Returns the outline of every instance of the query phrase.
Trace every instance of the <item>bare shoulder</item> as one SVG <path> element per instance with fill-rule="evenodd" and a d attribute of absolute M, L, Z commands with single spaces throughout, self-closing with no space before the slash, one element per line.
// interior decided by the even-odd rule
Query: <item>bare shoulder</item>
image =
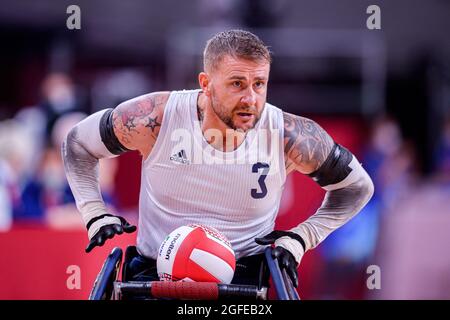
<path fill-rule="evenodd" d="M 318 124 L 314 121 L 310 119 L 285 112 L 283 112 L 284 122 L 284 150 L 286 157 L 286 165 L 287 173 L 296 170 L 302 173 L 307 174 L 311 173 L 318 169 L 328 156 L 334 144 L 333 140 L 327 132 Z"/>
<path fill-rule="evenodd" d="M 153 92 L 126 101 L 117 106 L 113 112 L 113 120 L 114 132 L 121 143 L 127 148 L 131 150 L 138 150 L 146 159 L 157 139 L 163 118 L 164 108 L 171 92 Z"/>

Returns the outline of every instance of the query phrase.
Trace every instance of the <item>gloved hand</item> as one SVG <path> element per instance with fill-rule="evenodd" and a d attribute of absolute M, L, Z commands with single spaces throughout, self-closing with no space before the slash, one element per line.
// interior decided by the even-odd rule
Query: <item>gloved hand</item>
<path fill-rule="evenodd" d="M 281 269 L 285 269 L 292 282 L 295 287 L 298 287 L 298 276 L 297 269 L 301 259 L 301 257 L 305 251 L 305 244 L 302 238 L 295 232 L 275 230 L 261 238 L 255 238 L 255 242 L 261 245 L 275 244 L 275 247 L 272 251 L 272 256 L 278 260 Z M 293 252 L 292 252 L 286 248 L 291 248 L 291 250 L 296 252 L 299 257 L 294 256 Z M 298 243 L 300 246 L 301 250 L 294 250 L 294 246 L 299 248 Z"/>
<path fill-rule="evenodd" d="M 90 241 L 85 250 L 88 254 L 95 246 L 103 246 L 106 240 L 113 238 L 115 234 L 121 235 L 123 232 L 130 233 L 136 231 L 136 227 L 128 223 L 125 218 L 109 214 L 106 214 L 92 219 L 87 225 L 88 233 Z"/>

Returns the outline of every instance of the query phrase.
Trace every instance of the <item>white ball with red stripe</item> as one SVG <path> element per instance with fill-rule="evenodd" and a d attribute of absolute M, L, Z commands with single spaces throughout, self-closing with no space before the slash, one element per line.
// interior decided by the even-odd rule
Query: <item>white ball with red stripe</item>
<path fill-rule="evenodd" d="M 236 261 L 234 252 L 230 243 L 225 236 L 212 227 L 196 224 L 189 225 L 180 227 L 171 232 L 162 243 L 160 247 L 157 259 L 157 269 L 160 280 L 165 281 L 176 281 L 180 280 L 187 281 L 224 283 L 229 284 L 232 280 L 234 274 Z"/>

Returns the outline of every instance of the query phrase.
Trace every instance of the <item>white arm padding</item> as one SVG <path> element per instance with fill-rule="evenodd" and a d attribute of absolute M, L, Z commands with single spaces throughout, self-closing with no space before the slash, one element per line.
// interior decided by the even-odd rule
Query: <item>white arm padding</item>
<path fill-rule="evenodd" d="M 117 156 L 108 151 L 101 139 L 99 126 L 101 117 L 107 110 L 103 110 L 89 116 L 72 128 L 68 134 L 62 145 L 61 153 L 68 182 L 76 201 L 76 205 L 81 214 L 85 225 L 93 218 L 108 213 L 101 195 L 99 180 L 99 159 L 104 158 L 111 158 Z M 95 232 L 89 232 L 90 239 Z M 119 222 L 120 225 L 120 220 L 116 218 Z"/>

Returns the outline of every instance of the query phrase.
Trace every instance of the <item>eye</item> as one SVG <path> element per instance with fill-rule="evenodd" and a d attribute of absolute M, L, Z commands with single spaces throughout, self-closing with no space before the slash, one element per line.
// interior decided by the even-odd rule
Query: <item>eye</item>
<path fill-rule="evenodd" d="M 233 84 L 233 86 L 238 88 L 241 87 L 241 81 L 234 81 Z"/>
<path fill-rule="evenodd" d="M 257 88 L 261 88 L 266 84 L 264 82 L 259 81 L 255 83 L 255 87 Z"/>

